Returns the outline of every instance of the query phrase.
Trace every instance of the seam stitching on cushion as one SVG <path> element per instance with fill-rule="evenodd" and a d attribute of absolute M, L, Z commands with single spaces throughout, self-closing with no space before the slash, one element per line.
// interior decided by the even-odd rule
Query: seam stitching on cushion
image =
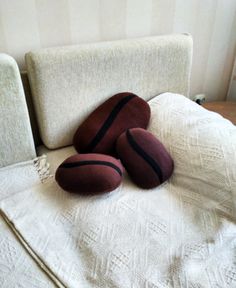
<path fill-rule="evenodd" d="M 128 142 L 130 145 L 140 157 L 142 157 L 151 167 L 158 177 L 161 184 L 163 181 L 163 177 L 161 169 L 157 162 L 142 149 L 134 139 L 129 130 L 127 130 L 126 133 L 126 135 Z"/>
<path fill-rule="evenodd" d="M 90 160 L 86 160 L 86 161 L 73 162 L 69 163 L 63 163 L 58 167 L 61 168 L 74 168 L 87 165 L 101 165 L 110 167 L 116 170 L 120 176 L 122 176 L 122 172 L 119 167 L 118 167 L 114 164 L 107 161 Z"/>
<path fill-rule="evenodd" d="M 97 133 L 90 143 L 88 145 L 86 149 L 88 152 L 93 151 L 93 150 L 101 140 L 104 136 L 114 121 L 118 114 L 127 103 L 137 95 L 130 95 L 121 99 L 115 106 L 105 121 L 102 126 Z"/>

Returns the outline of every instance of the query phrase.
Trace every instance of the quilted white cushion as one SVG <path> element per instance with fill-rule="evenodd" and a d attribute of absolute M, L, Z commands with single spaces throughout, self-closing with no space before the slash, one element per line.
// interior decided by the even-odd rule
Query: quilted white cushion
<path fill-rule="evenodd" d="M 85 198 L 67 193 L 60 189 L 54 181 L 25 191 L 1 202 L 1 208 L 19 231 L 30 246 L 65 286 L 70 287 L 172 287 L 199 287 L 203 288 L 216 287 L 235 288 L 236 278 L 236 261 L 235 257 L 236 241 L 236 227 L 232 204 L 236 187 L 235 175 L 236 167 L 236 128 L 228 121 L 216 114 L 208 111 L 180 95 L 167 93 L 157 97 L 151 101 L 152 117 L 149 129 L 163 142 L 175 161 L 174 173 L 170 180 L 153 190 L 142 190 L 133 185 L 126 174 L 122 186 L 109 195 Z M 68 155 L 69 148 L 63 150 L 54 153 L 50 160 L 54 162 L 54 168 L 64 155 Z"/>

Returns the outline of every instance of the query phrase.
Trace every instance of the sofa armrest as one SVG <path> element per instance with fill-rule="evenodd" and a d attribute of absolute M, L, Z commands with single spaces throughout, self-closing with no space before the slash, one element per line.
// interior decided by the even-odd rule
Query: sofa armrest
<path fill-rule="evenodd" d="M 36 155 L 33 139 L 30 123 L 26 102 L 23 88 L 19 71 L 17 64 L 13 58 L 5 54 L 0 54 L 0 167 L 2 167 L 15 163 L 31 159 L 35 157 Z"/>

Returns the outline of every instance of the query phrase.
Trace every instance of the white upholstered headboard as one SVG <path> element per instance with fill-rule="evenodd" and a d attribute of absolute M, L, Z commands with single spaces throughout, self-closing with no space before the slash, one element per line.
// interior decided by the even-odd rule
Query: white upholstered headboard
<path fill-rule="evenodd" d="M 81 45 L 58 48 L 49 48 L 31 52 L 26 55 L 26 61 L 31 90 L 42 140 L 47 147 L 53 149 L 72 144 L 73 135 L 78 126 L 94 108 L 111 96 L 119 92 L 130 91 L 147 100 L 161 93 L 166 91 L 179 93 L 188 96 L 192 54 L 192 38 L 188 35 L 169 35 L 144 38 Z"/>

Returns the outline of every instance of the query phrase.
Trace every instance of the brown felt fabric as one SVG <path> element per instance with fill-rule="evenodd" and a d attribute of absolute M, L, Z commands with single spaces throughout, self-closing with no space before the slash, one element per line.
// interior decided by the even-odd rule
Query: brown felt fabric
<path fill-rule="evenodd" d="M 115 143 L 120 134 L 130 128 L 138 127 L 143 128 L 147 128 L 150 117 L 150 107 L 146 101 L 134 94 L 127 92 L 114 95 L 106 101 L 90 114 L 88 118 L 83 122 L 77 130 L 74 136 L 73 142 L 76 149 L 79 153 L 100 153 L 104 154 L 115 155 Z M 91 144 L 98 133 L 100 133 L 103 126 L 109 123 L 110 120 L 110 125 L 104 129 L 105 132 L 94 147 L 91 148 Z M 117 106 L 128 97 L 135 96 L 127 102 L 116 114 L 113 109 L 117 110 Z"/>
<path fill-rule="evenodd" d="M 173 161 L 171 157 L 167 151 L 162 143 L 153 135 L 149 132 L 143 129 L 139 128 L 135 128 L 127 131 L 122 134 L 118 139 L 116 145 L 116 151 L 133 182 L 139 186 L 145 189 L 153 188 L 159 185 L 168 179 L 171 175 L 173 171 L 174 166 Z M 128 132 L 132 139 L 133 139 L 131 145 L 128 139 Z M 157 173 L 158 167 L 159 167 L 162 177 Z M 156 170 L 152 167 L 156 166 Z"/>
<path fill-rule="evenodd" d="M 99 154 L 76 154 L 66 159 L 57 169 L 55 177 L 57 182 L 61 188 L 69 192 L 77 193 L 83 195 L 90 195 L 99 194 L 111 191 L 115 189 L 120 185 L 122 178 L 123 169 L 122 165 L 120 161 L 110 156 Z M 89 161 L 94 161 L 102 164 L 89 164 L 75 167 L 65 168 L 63 165 L 71 163 L 76 166 Z M 110 163 L 112 166 L 117 167 L 117 170 L 109 166 L 103 164 L 101 162 Z M 116 170 L 121 171 L 120 175 Z"/>

